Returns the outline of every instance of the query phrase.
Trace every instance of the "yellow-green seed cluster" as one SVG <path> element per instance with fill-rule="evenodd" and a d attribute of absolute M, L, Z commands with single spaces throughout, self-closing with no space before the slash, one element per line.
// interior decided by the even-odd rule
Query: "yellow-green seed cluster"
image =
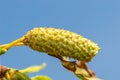
<path fill-rule="evenodd" d="M 64 56 L 71 58 L 72 58 L 86 62 L 89 62 L 96 54 L 99 50 L 100 48 L 93 42 L 77 34 L 66 30 L 51 28 L 34 28 L 34 29 L 30 31 L 24 36 L 26 38 L 23 41 L 23 43 L 31 48 L 40 52 L 45 52 L 52 55 L 59 56 L 63 57 Z"/>

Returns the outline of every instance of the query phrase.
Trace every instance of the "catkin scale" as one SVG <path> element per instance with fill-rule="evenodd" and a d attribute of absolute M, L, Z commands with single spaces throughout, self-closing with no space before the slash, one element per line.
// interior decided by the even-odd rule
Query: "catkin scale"
<path fill-rule="evenodd" d="M 41 52 L 45 52 L 51 55 L 59 56 L 63 57 L 63 56 L 76 59 L 84 62 L 88 62 L 91 61 L 92 58 L 97 54 L 100 49 L 97 44 L 85 38 L 80 35 L 76 34 L 76 33 L 61 29 L 51 28 L 35 28 L 31 30 L 27 32 L 27 33 L 24 37 L 23 43 L 27 46 L 28 46 L 34 50 Z"/>

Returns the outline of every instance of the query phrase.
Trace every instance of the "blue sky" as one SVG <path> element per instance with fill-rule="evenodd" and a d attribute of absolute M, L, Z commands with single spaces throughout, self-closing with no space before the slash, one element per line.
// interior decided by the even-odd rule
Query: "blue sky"
<path fill-rule="evenodd" d="M 118 0 L 0 0 L 0 44 L 8 43 L 9 42 L 18 38 L 22 36 L 29 30 L 30 30 L 35 27 L 44 27 L 44 26 L 60 28 L 69 30 L 75 32 L 84 36 L 85 37 L 98 43 L 101 48 L 101 50 L 88 65 L 90 69 L 91 69 L 95 72 L 97 76 L 106 80 L 117 80 L 119 79 L 120 65 L 119 66 L 120 49 L 119 44 L 120 46 L 120 35 L 119 37 L 120 31 L 120 1 Z M 25 47 L 14 47 L 9 50 L 7 54 L 0 56 L 0 64 L 3 65 L 14 68 L 20 69 L 33 65 L 38 65 L 43 63 L 43 62 L 47 63 L 47 67 L 43 70 L 40 72 L 33 74 L 36 75 L 46 75 L 50 76 L 53 80 L 77 80 L 79 79 L 74 76 L 74 74 L 68 71 L 62 67 L 60 61 L 53 57 L 49 56 L 44 53 L 39 53 L 30 49 L 31 48 Z"/>

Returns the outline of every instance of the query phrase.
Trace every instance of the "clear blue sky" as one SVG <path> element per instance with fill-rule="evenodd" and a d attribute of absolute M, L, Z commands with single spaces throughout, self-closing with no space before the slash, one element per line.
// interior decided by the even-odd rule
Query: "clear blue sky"
<path fill-rule="evenodd" d="M 94 41 L 99 44 L 99 45 L 102 49 L 88 65 L 96 74 L 97 76 L 106 80 L 118 80 L 119 78 L 120 67 L 119 63 L 120 57 L 120 1 L 118 0 L 0 0 L 0 44 L 8 43 L 9 42 L 18 38 L 22 36 L 29 30 L 35 27 L 44 27 L 44 26 L 61 28 L 69 30 L 77 33 L 82 35 L 87 38 Z M 30 49 L 27 47 L 15 47 L 11 49 L 10 49 L 7 54 L 0 56 L 0 64 L 10 67 L 20 69 L 33 65 L 38 65 L 43 63 L 43 62 L 47 63 L 47 67 L 43 70 L 42 71 L 35 74 L 46 75 L 50 76 L 53 80 L 79 80 L 73 74 L 62 67 L 60 61 L 43 53 L 39 53 Z"/>

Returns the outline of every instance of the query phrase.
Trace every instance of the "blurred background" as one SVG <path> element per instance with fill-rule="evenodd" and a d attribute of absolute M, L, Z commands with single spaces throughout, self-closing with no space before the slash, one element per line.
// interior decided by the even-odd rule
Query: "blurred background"
<path fill-rule="evenodd" d="M 24 35 L 28 31 L 35 27 L 47 27 L 45 26 L 64 29 L 72 31 L 77 33 L 97 43 L 101 47 L 101 51 L 96 55 L 92 61 L 87 64 L 89 68 L 93 70 L 99 78 L 101 78 L 105 80 L 118 80 L 119 78 L 120 67 L 119 63 L 120 51 L 120 20 L 120 1 L 118 0 L 0 0 L 0 44 L 2 44 L 10 42 Z M 41 53 L 34 51 L 27 47 L 14 47 L 9 50 L 7 54 L 0 56 L 0 65 L 3 65 L 9 67 L 20 69 L 33 65 L 39 65 L 43 63 L 44 61 L 47 65 L 48 66 L 46 68 L 40 72 L 35 73 L 30 75 L 31 77 L 35 75 L 47 75 L 53 79 L 54 80 L 78 80 L 78 78 L 72 73 L 63 68 L 59 60 L 50 56 L 46 55 L 45 53 Z"/>

